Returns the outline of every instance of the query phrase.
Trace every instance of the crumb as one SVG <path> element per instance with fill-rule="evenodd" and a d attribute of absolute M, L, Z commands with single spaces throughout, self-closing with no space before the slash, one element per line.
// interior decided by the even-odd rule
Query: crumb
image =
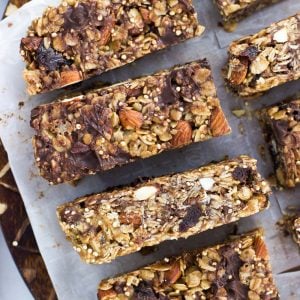
<path fill-rule="evenodd" d="M 233 111 L 232 109 L 232 114 L 236 116 L 238 118 L 239 118 L 245 115 L 246 111 L 243 109 L 234 109 Z"/>
<path fill-rule="evenodd" d="M 13 23 L 11 22 L 10 21 L 7 25 L 9 28 L 13 26 Z"/>
<path fill-rule="evenodd" d="M 225 31 L 231 33 L 229 32 L 233 32 L 235 31 L 237 27 L 237 23 L 235 22 L 227 22 L 229 23 L 225 23 L 224 22 L 223 27 Z"/>
<path fill-rule="evenodd" d="M 244 126 L 242 122 L 240 122 L 238 126 L 238 128 L 241 134 L 243 135 L 245 131 L 245 130 Z"/>
<path fill-rule="evenodd" d="M 45 198 L 44 197 L 44 193 L 42 190 L 40 193 L 39 191 L 38 198 L 39 199 Z"/>
<path fill-rule="evenodd" d="M 20 101 L 18 104 L 19 109 L 20 109 L 25 105 L 24 101 Z"/>

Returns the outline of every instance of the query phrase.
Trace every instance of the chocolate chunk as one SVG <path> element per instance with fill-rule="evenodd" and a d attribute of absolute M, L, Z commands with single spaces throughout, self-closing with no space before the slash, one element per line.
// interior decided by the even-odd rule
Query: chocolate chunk
<path fill-rule="evenodd" d="M 237 300 L 241 300 L 248 299 L 248 287 L 240 282 L 239 275 L 239 270 L 243 263 L 240 258 L 238 253 L 234 250 L 232 246 L 227 245 L 220 248 L 219 253 L 222 259 L 217 266 L 216 274 L 216 278 L 212 285 L 211 291 L 215 297 L 220 288 L 225 288 L 227 293 L 228 299 Z M 220 273 L 223 276 L 219 276 Z"/>
<path fill-rule="evenodd" d="M 294 147 L 298 147 L 300 143 L 300 136 L 299 132 L 292 132 L 289 126 L 289 125 L 288 121 L 280 120 L 282 121 L 277 121 L 273 120 L 272 123 L 274 135 L 277 143 L 283 146 L 287 145 L 291 148 Z"/>
<path fill-rule="evenodd" d="M 64 15 L 64 29 L 67 30 L 75 29 L 76 30 L 83 28 L 88 24 L 89 20 L 89 7 L 85 4 L 79 4 L 78 6 L 73 8 L 69 8 Z"/>
<path fill-rule="evenodd" d="M 159 103 L 159 104 L 166 105 L 174 104 L 178 99 L 179 96 L 177 91 L 176 90 L 176 83 L 175 79 L 176 73 L 174 70 L 166 79 L 166 83 L 164 87 L 160 96 Z"/>
<path fill-rule="evenodd" d="M 228 283 L 225 287 L 226 290 L 228 294 L 228 298 L 234 300 L 247 300 L 248 298 L 248 287 L 244 284 L 241 283 L 239 279 L 238 279 L 228 282 Z"/>
<path fill-rule="evenodd" d="M 285 139 L 285 138 L 289 132 L 289 125 L 288 121 L 282 120 L 272 120 L 272 128 L 273 126 L 274 135 L 276 139 L 277 143 L 282 144 Z"/>
<path fill-rule="evenodd" d="M 233 172 L 232 175 L 235 180 L 239 180 L 241 183 L 246 184 L 250 184 L 253 180 L 253 172 L 251 168 L 247 167 L 248 168 L 236 167 Z"/>
<path fill-rule="evenodd" d="M 87 145 L 80 142 L 76 142 L 78 143 L 75 143 L 71 150 L 71 153 L 76 154 L 80 153 L 84 153 L 90 150 L 89 146 L 87 146 Z"/>
<path fill-rule="evenodd" d="M 150 282 L 145 281 L 141 281 L 138 286 L 134 288 L 134 293 L 132 299 L 133 300 L 168 300 L 168 297 L 155 292 Z"/>
<path fill-rule="evenodd" d="M 240 56 L 245 57 L 246 57 L 251 61 L 252 61 L 256 58 L 259 53 L 259 51 L 256 46 L 250 46 L 246 48 L 240 55 Z"/>
<path fill-rule="evenodd" d="M 83 121 L 87 129 L 87 131 L 93 135 L 104 135 L 104 133 L 109 134 L 113 133 L 112 132 L 112 126 L 111 121 L 109 117 L 109 109 L 103 105 L 99 104 L 95 104 L 97 105 L 85 105 L 83 109 L 81 110 L 82 114 Z"/>
<path fill-rule="evenodd" d="M 171 45 L 177 43 L 179 40 L 180 42 L 180 37 L 176 35 L 176 33 L 174 32 L 172 27 L 166 27 L 164 35 L 160 36 L 160 40 L 162 41 L 164 45 Z"/>
<path fill-rule="evenodd" d="M 92 170 L 96 170 L 99 164 L 98 159 L 94 151 L 89 150 L 89 151 L 82 153 L 72 153 L 72 156 L 71 154 L 70 159 L 73 165 L 77 168 Z M 72 168 L 73 167 L 69 168 L 72 169 Z"/>
<path fill-rule="evenodd" d="M 198 223 L 199 219 L 202 214 L 202 212 L 199 206 L 195 204 L 195 205 L 190 206 L 187 210 L 187 212 L 181 223 L 179 225 L 179 230 L 180 232 L 184 232 L 188 230 L 190 228 L 194 226 Z"/>
<path fill-rule="evenodd" d="M 48 71 L 54 71 L 58 69 L 63 65 L 69 65 L 69 62 L 63 56 L 63 55 L 57 52 L 52 48 L 50 47 L 47 49 L 41 44 L 37 51 L 36 56 L 36 60 L 39 66 L 44 68 Z"/>

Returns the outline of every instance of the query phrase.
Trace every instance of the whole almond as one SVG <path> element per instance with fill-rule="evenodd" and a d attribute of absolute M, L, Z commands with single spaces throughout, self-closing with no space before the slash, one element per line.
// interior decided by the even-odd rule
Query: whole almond
<path fill-rule="evenodd" d="M 269 257 L 268 252 L 264 241 L 260 236 L 257 236 L 254 241 L 254 249 L 257 257 L 267 260 L 266 259 L 270 258 Z"/>
<path fill-rule="evenodd" d="M 167 271 L 164 274 L 164 279 L 167 284 L 173 284 L 180 278 L 181 274 L 180 266 L 179 262 L 175 261 L 171 266 L 171 268 Z"/>
<path fill-rule="evenodd" d="M 138 129 L 142 126 L 143 122 L 143 116 L 140 112 L 133 110 L 126 109 L 122 109 L 119 113 L 120 122 L 125 129 Z"/>
<path fill-rule="evenodd" d="M 247 75 L 248 69 L 248 65 L 249 63 L 247 58 L 243 57 L 239 59 L 236 59 L 238 58 L 233 59 L 229 62 L 228 79 L 232 84 L 237 85 L 242 84 L 245 79 Z"/>
<path fill-rule="evenodd" d="M 221 136 L 230 132 L 231 130 L 226 119 L 224 114 L 220 107 L 216 107 L 213 111 L 210 120 L 210 128 L 213 136 Z"/>
<path fill-rule="evenodd" d="M 174 147 L 178 147 L 189 143 L 191 141 L 192 137 L 192 128 L 189 122 L 182 120 L 178 122 L 177 127 L 176 125 L 177 132 L 173 137 L 173 138 L 171 142 Z"/>

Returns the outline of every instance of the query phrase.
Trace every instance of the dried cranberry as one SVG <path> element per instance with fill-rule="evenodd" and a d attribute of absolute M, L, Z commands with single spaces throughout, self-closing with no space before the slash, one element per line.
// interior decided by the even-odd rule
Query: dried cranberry
<path fill-rule="evenodd" d="M 199 219 L 202 214 L 202 212 L 198 205 L 194 204 L 187 209 L 187 212 L 182 221 L 179 225 L 179 230 L 180 232 L 184 232 L 188 230 L 190 228 L 194 226 L 198 223 Z"/>
<path fill-rule="evenodd" d="M 49 71 L 53 71 L 58 69 L 63 65 L 69 64 L 69 61 L 64 58 L 63 55 L 57 52 L 52 48 L 50 47 L 47 49 L 42 45 L 41 44 L 37 51 L 36 56 L 36 60 L 39 66 L 44 68 Z"/>
<path fill-rule="evenodd" d="M 250 46 L 246 48 L 240 55 L 240 56 L 245 57 L 246 57 L 251 61 L 252 61 L 256 58 L 259 53 L 259 51 L 256 46 Z"/>

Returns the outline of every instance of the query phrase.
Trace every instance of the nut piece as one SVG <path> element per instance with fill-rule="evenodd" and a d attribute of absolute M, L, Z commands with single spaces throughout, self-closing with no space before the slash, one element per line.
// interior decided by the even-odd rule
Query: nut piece
<path fill-rule="evenodd" d="M 63 86 L 78 82 L 82 80 L 82 76 L 80 74 L 77 70 L 71 70 L 67 71 L 62 71 L 61 73 L 61 77 L 60 82 L 61 86 Z"/>
<path fill-rule="evenodd" d="M 124 109 L 122 109 L 119 113 L 120 122 L 124 128 L 129 130 L 142 128 L 141 127 L 143 123 L 143 116 L 141 113 L 134 110 Z"/>
<path fill-rule="evenodd" d="M 273 39 L 279 43 L 284 43 L 288 41 L 288 36 L 287 29 L 285 28 L 283 28 L 281 29 L 274 34 Z"/>
<path fill-rule="evenodd" d="M 138 189 L 134 192 L 134 198 L 137 200 L 145 200 L 150 198 L 154 196 L 158 191 L 158 189 L 154 186 L 145 186 Z"/>
<path fill-rule="evenodd" d="M 263 239 L 259 236 L 258 235 L 255 239 L 254 243 L 254 247 L 256 255 L 261 258 L 265 260 L 269 259 L 269 257 L 267 249 Z"/>
<path fill-rule="evenodd" d="M 117 294 L 112 288 L 108 290 L 100 290 L 99 288 L 98 293 L 98 299 L 105 300 L 112 299 L 116 299 L 114 298 L 118 295 Z"/>
<path fill-rule="evenodd" d="M 136 213 L 132 212 L 129 213 L 121 212 L 119 216 L 120 223 L 123 224 L 128 224 L 126 225 L 132 224 L 136 226 L 140 225 L 142 222 L 140 215 Z"/>
<path fill-rule="evenodd" d="M 231 83 L 237 85 L 242 84 L 245 79 L 247 75 L 248 67 L 248 62 L 247 58 L 238 58 L 240 59 L 235 58 L 231 60 L 230 59 L 228 73 L 227 77 Z"/>
<path fill-rule="evenodd" d="M 213 136 L 220 136 L 230 132 L 231 130 L 227 122 L 222 110 L 218 107 L 216 107 L 212 113 L 210 121 L 210 125 Z"/>
<path fill-rule="evenodd" d="M 191 141 L 192 137 L 192 128 L 189 122 L 181 120 L 182 121 L 179 121 L 176 127 L 177 131 L 177 132 L 173 137 L 172 141 L 171 142 L 174 147 L 178 147 L 189 143 Z"/>
<path fill-rule="evenodd" d="M 22 46 L 27 50 L 32 51 L 36 51 L 39 47 L 41 43 L 42 39 L 43 38 L 37 37 L 25 37 L 27 38 L 22 38 L 21 43 Z"/>
<path fill-rule="evenodd" d="M 204 190 L 211 190 L 215 182 L 214 179 L 210 178 L 202 178 L 198 181 L 200 181 L 200 183 Z"/>
<path fill-rule="evenodd" d="M 166 283 L 171 284 L 175 283 L 180 277 L 181 275 L 180 265 L 179 262 L 174 262 L 169 270 L 165 272 L 164 277 Z"/>

